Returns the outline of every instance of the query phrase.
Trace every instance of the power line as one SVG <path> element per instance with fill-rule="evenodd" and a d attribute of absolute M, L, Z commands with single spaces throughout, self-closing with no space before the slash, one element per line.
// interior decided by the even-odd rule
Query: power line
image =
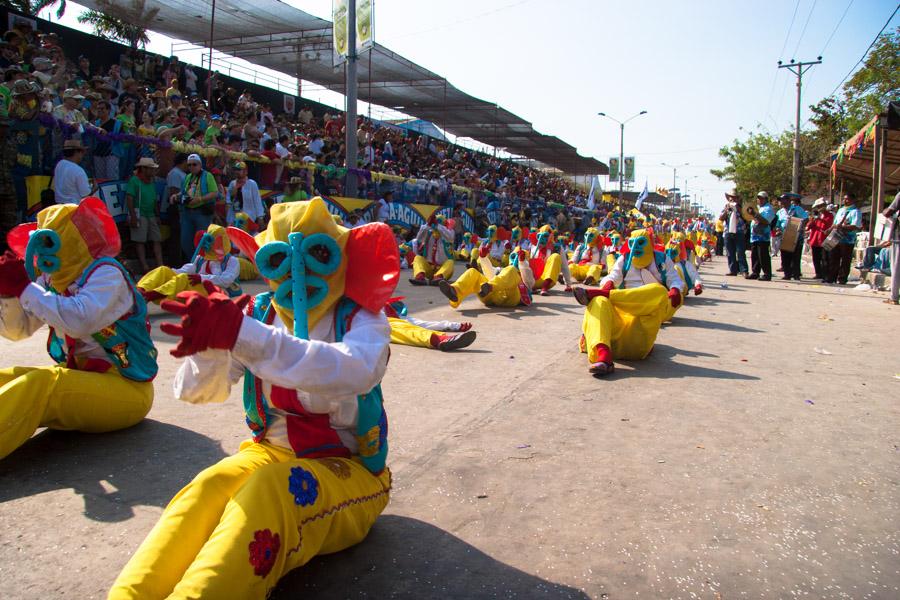
<path fill-rule="evenodd" d="M 855 0 L 850 0 L 842 15 L 834 29 L 827 40 L 822 50 L 818 55 L 824 55 L 826 49 L 827 49 L 847 14 L 850 8 L 853 4 Z"/>
<path fill-rule="evenodd" d="M 813 2 L 806 20 L 802 29 L 801 33 L 794 51 L 792 55 L 796 55 L 798 51 L 808 25 L 817 3 L 817 0 L 813 0 Z"/>
<path fill-rule="evenodd" d="M 783 58 L 783 55 L 788 43 L 799 7 L 800 0 L 797 0 L 789 27 L 783 43 L 783 46 L 779 54 L 779 59 Z M 777 81 L 778 71 L 776 70 L 775 74 L 774 74 L 766 109 L 767 116 L 771 117 L 771 105 Z"/>
<path fill-rule="evenodd" d="M 879 32 L 876 35 L 862 56 L 857 62 L 837 85 L 834 89 L 828 96 L 833 96 L 840 87 L 863 61 L 866 57 L 881 35 L 888 26 L 893 18 L 900 9 L 900 4 L 898 4 Z"/>

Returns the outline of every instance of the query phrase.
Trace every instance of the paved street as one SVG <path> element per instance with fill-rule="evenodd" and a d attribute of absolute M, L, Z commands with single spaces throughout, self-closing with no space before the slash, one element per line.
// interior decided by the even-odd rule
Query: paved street
<path fill-rule="evenodd" d="M 401 286 L 416 317 L 473 320 L 479 338 L 471 349 L 453 354 L 394 345 L 384 389 L 391 425 L 392 502 L 366 542 L 346 552 L 318 559 L 284 579 L 274 598 L 370 598 L 632 598 L 897 598 L 900 594 L 900 364 L 896 354 L 899 308 L 882 305 L 884 295 L 801 282 L 754 282 L 731 278 L 722 290 L 724 258 L 702 269 L 708 292 L 690 301 L 661 332 L 649 359 L 621 365 L 609 380 L 592 379 L 577 348 L 582 308 L 559 289 L 527 310 L 491 310 L 470 299 L 454 312 L 435 288 Z M 202 468 L 235 451 L 247 434 L 237 388 L 225 405 L 190 406 L 174 400 L 169 382 L 177 366 L 156 316 L 154 334 L 161 350 L 162 366 L 150 419 L 130 430 L 100 436 L 44 431 L 0 464 L 0 577 L 6 598 L 101 598 L 173 494 Z M 47 364 L 41 332 L 26 343 L 0 342 L 0 366 Z"/>

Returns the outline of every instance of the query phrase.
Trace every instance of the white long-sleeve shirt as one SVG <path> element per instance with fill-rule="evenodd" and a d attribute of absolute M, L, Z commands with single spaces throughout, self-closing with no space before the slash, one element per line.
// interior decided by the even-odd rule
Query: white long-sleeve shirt
<path fill-rule="evenodd" d="M 46 290 L 47 282 L 46 276 L 41 276 L 38 283 L 30 283 L 19 298 L 0 298 L 0 335 L 14 341 L 28 338 L 45 324 L 54 328 L 60 337 L 67 336 L 76 340 L 74 352 L 77 357 L 96 358 L 108 361 L 106 353 L 93 339 L 91 335 L 110 325 L 134 308 L 134 300 L 132 292 L 120 270 L 113 266 L 101 265 L 93 272 L 82 288 L 73 283 L 68 289 L 70 295 L 55 294 Z"/>
<path fill-rule="evenodd" d="M 333 315 L 323 317 L 310 332 L 310 341 L 294 337 L 279 318 L 273 325 L 266 325 L 248 316 L 244 317 L 235 347 L 232 351 L 208 350 L 186 358 L 176 374 L 173 385 L 175 398 L 192 403 L 224 402 L 232 386 L 240 380 L 245 368 L 261 379 L 265 396 L 271 398 L 272 385 L 297 390 L 298 399 L 307 411 L 329 415 L 331 425 L 337 432 L 343 444 L 354 454 L 359 453 L 355 436 L 358 413 L 357 395 L 366 393 L 382 380 L 386 367 L 389 351 L 390 327 L 383 312 L 376 314 L 360 309 L 353 318 L 350 329 L 339 344 L 335 342 Z M 270 443 L 290 449 L 285 420 L 286 413 L 270 405 L 266 438 Z"/>
<path fill-rule="evenodd" d="M 445 242 L 452 246 L 455 236 L 454 231 L 440 224 L 436 224 L 436 228 L 439 233 L 439 237 L 432 236 L 432 227 L 426 224 L 421 226 L 416 238 L 425 258 L 434 264 L 440 265 L 450 259 L 445 249 Z"/>
<path fill-rule="evenodd" d="M 256 221 L 265 216 L 265 207 L 262 201 L 257 183 L 253 180 L 248 178 L 241 189 L 242 203 L 241 210 L 248 215 L 251 220 Z M 226 193 L 226 202 L 231 206 L 233 206 L 237 196 L 236 180 L 229 183 Z"/>
<path fill-rule="evenodd" d="M 628 272 L 624 274 L 625 253 L 618 258 L 609 274 L 602 279 L 600 283 L 601 287 L 610 280 L 617 289 L 624 281 L 626 290 L 654 283 L 662 284 L 662 278 L 654 260 L 645 268 L 639 268 L 632 265 Z M 666 284 L 667 289 L 677 288 L 684 294 L 686 285 L 675 268 L 670 258 L 666 257 L 665 262 Z"/>
<path fill-rule="evenodd" d="M 601 264 L 605 255 L 605 248 L 599 248 L 595 246 L 588 247 L 582 243 L 576 249 L 573 256 L 572 261 L 573 264 L 581 264 L 582 261 L 586 261 L 586 264 Z"/>
<path fill-rule="evenodd" d="M 240 271 L 240 263 L 237 256 L 230 256 L 223 271 L 222 261 L 213 261 L 205 260 L 200 270 L 201 281 L 208 281 L 217 286 L 223 289 L 229 288 L 238 278 Z M 193 262 L 186 264 L 175 270 L 176 273 L 197 274 L 197 264 Z"/>

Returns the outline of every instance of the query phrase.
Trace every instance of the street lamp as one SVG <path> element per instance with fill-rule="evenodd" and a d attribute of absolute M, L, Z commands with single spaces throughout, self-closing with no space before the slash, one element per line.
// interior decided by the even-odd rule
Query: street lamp
<path fill-rule="evenodd" d="M 687 162 L 682 164 L 676 165 L 672 165 L 665 163 L 660 163 L 662 166 L 673 169 L 673 183 L 672 187 L 673 193 L 673 203 L 675 199 L 675 195 L 677 188 L 677 169 L 682 167 L 689 166 Z"/>
<path fill-rule="evenodd" d="M 601 117 L 605 117 L 612 120 L 620 125 L 620 149 L 619 172 L 619 205 L 621 206 L 623 202 L 624 168 L 624 125 L 637 117 L 648 113 L 645 109 L 638 113 L 627 119 L 623 122 L 612 117 L 603 112 L 596 113 Z"/>

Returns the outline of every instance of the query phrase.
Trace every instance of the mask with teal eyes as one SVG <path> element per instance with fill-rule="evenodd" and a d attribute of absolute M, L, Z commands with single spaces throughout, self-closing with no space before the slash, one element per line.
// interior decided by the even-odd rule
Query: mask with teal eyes
<path fill-rule="evenodd" d="M 247 219 L 242 216 L 236 216 L 234 222 L 235 227 L 247 231 Z"/>
<path fill-rule="evenodd" d="M 636 259 L 643 256 L 646 248 L 650 241 L 645 237 L 638 237 L 629 239 L 628 246 L 631 253 Z"/>
<path fill-rule="evenodd" d="M 497 227 L 496 225 L 490 225 L 487 229 L 487 237 L 490 242 L 496 241 Z"/>
<path fill-rule="evenodd" d="M 539 247 L 544 247 L 548 244 L 550 236 L 550 232 L 542 232 L 537 234 L 537 243 Z"/>
<path fill-rule="evenodd" d="M 669 247 L 666 251 L 667 257 L 673 261 L 678 261 L 680 254 L 678 247 Z"/>
<path fill-rule="evenodd" d="M 57 232 L 51 229 L 38 229 L 31 234 L 26 248 L 24 260 L 27 273 L 32 282 L 36 280 L 35 264 L 42 273 L 51 274 L 59 270 L 61 265 L 58 253 L 61 247 L 61 241 Z"/>
<path fill-rule="evenodd" d="M 521 238 L 522 232 L 520 228 L 517 227 L 512 230 L 511 237 L 512 242 L 518 242 Z"/>
<path fill-rule="evenodd" d="M 597 237 L 596 232 L 589 231 L 585 233 L 584 237 L 584 241 L 585 245 L 591 245 Z"/>
<path fill-rule="evenodd" d="M 293 313 L 294 335 L 302 339 L 309 339 L 307 312 L 320 304 L 328 294 L 328 283 L 321 277 L 333 274 L 341 265 L 341 250 L 334 238 L 324 233 L 317 233 L 306 236 L 302 233 L 297 232 L 288 234 L 288 242 L 277 241 L 268 243 L 261 247 L 256 254 L 256 263 L 262 276 L 272 281 L 282 280 L 275 291 L 274 300 L 277 305 Z"/>
<path fill-rule="evenodd" d="M 653 249 L 646 230 L 636 230 L 627 241 L 629 252 L 626 261 L 626 268 L 630 268 L 633 266 L 637 268 L 647 268 L 650 264 L 653 258 Z"/>
<path fill-rule="evenodd" d="M 196 261 L 197 257 L 209 253 L 213 246 L 214 242 L 214 236 L 209 233 L 204 233 L 200 239 L 190 262 Z"/>

